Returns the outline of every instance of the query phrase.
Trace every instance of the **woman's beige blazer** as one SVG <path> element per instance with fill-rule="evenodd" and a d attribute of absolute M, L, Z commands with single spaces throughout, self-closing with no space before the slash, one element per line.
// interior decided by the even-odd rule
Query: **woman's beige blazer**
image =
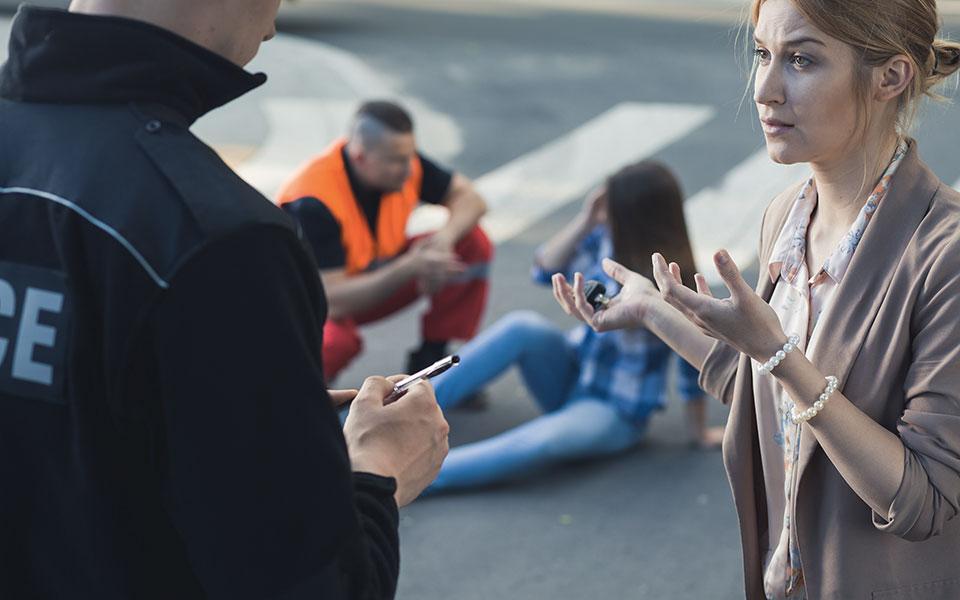
<path fill-rule="evenodd" d="M 888 515 L 877 515 L 854 493 L 808 431 L 802 436 L 796 498 L 796 526 L 809 599 L 960 600 L 960 366 L 960 194 L 944 184 L 921 162 L 915 141 L 867 229 L 836 294 L 833 307 L 820 318 L 820 354 L 810 358 L 824 375 L 837 375 L 844 394 L 870 417 L 898 434 L 904 444 L 905 476 Z M 762 562 L 767 550 L 766 504 L 749 359 L 719 341 L 709 354 L 700 377 L 704 389 L 730 405 L 729 423 L 722 448 L 741 528 L 747 598 L 763 598 Z M 777 197 L 765 212 L 760 245 L 760 266 L 767 264 L 774 243 L 799 190 L 798 185 Z M 757 292 L 768 301 L 775 286 L 762 267 Z"/>

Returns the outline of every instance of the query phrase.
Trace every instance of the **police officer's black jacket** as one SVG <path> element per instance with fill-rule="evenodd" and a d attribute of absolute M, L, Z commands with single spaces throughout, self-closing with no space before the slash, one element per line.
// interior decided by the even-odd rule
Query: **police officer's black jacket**
<path fill-rule="evenodd" d="M 135 21 L 23 8 L 15 21 L 9 59 L 0 76 L 0 598 L 376 598 L 393 596 L 399 564 L 394 480 L 351 473 L 345 443 L 323 382 L 320 353 L 325 304 L 315 264 L 288 218 L 243 181 L 187 129 L 198 117 L 256 87 L 265 80 L 169 32 Z"/>

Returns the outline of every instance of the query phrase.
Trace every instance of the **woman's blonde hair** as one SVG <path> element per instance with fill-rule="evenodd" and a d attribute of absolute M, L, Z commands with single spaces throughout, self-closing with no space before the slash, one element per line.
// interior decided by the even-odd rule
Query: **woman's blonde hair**
<path fill-rule="evenodd" d="M 916 76 L 900 97 L 896 126 L 905 133 L 913 124 L 920 99 L 926 96 L 940 99 L 933 89 L 960 69 L 960 44 L 937 38 L 940 23 L 936 0 L 790 0 L 799 12 L 813 25 L 826 34 L 850 46 L 860 55 L 862 68 L 859 74 L 857 91 L 863 105 L 867 103 L 870 68 L 882 65 L 895 55 L 905 55 L 912 63 Z M 764 0 L 753 0 L 750 12 L 751 24 L 756 27 Z"/>

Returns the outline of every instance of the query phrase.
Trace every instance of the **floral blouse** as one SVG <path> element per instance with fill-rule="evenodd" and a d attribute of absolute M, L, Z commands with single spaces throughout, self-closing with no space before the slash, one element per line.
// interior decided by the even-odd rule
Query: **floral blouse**
<path fill-rule="evenodd" d="M 890 186 L 891 180 L 909 148 L 907 141 L 901 141 L 886 171 L 860 211 L 851 228 L 817 272 L 810 277 L 806 259 L 807 234 L 813 212 L 817 205 L 816 183 L 812 177 L 806 182 L 789 213 L 768 264 L 769 276 L 776 285 L 769 303 L 774 309 L 786 334 L 800 337 L 800 349 L 808 356 L 816 355 L 817 325 L 824 311 L 828 310 L 866 228 Z M 798 462 L 802 425 L 792 423 L 790 416 L 793 403 L 776 378 L 758 371 L 760 364 L 754 361 L 753 387 L 761 446 L 761 456 L 767 497 L 769 542 L 765 565 L 764 585 L 767 598 L 779 600 L 805 599 L 803 572 L 796 532 L 792 526 L 796 480 L 795 466 Z"/>

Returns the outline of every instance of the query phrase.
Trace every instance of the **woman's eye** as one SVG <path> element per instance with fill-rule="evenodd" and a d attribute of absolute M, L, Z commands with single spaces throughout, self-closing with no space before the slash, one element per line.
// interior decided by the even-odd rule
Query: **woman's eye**
<path fill-rule="evenodd" d="M 810 65 L 812 61 L 808 58 L 801 55 L 795 55 L 792 59 L 792 61 L 796 66 L 801 67 L 805 67 Z"/>
<path fill-rule="evenodd" d="M 755 48 L 754 53 L 756 59 L 762 62 L 766 62 L 769 58 L 769 54 L 767 50 L 763 48 Z"/>

